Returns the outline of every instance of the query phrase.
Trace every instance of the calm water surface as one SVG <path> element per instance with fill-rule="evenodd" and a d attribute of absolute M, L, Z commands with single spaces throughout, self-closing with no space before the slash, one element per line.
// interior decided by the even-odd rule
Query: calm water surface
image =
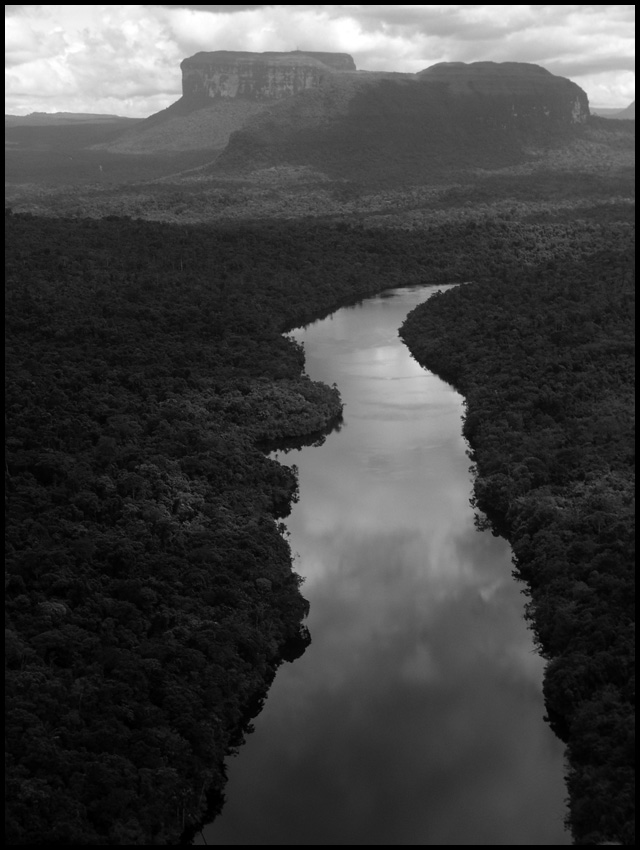
<path fill-rule="evenodd" d="M 287 520 L 296 569 L 306 579 L 302 589 L 311 606 L 308 622 L 313 642 L 301 659 L 280 668 L 252 736 L 231 763 L 223 815 L 203 831 L 208 845 L 324 844 L 385 845 L 570 845 L 564 826 L 563 748 L 543 721 L 542 668 L 523 620 L 523 595 L 511 575 L 510 549 L 504 541 L 475 530 L 469 502 L 471 483 L 461 430 L 462 396 L 414 361 L 396 334 L 407 312 L 434 292 L 434 288 L 400 289 L 338 312 L 293 335 L 305 345 L 309 376 L 339 386 L 346 408 L 342 430 L 329 436 L 324 445 L 278 455 L 281 462 L 299 466 L 300 500 Z"/>

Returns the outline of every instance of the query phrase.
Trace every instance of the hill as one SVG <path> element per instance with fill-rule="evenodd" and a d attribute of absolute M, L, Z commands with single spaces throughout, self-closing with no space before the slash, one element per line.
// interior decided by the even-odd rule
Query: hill
<path fill-rule="evenodd" d="M 631 120 L 635 120 L 635 99 L 630 105 L 620 112 L 615 116 L 618 119 Z"/>
<path fill-rule="evenodd" d="M 116 124 L 125 126 L 136 123 L 140 119 L 130 118 L 109 114 L 80 113 L 58 112 L 53 113 L 35 112 L 24 116 L 18 115 L 5 115 L 5 128 L 19 126 L 51 126 L 87 124 Z"/>
<path fill-rule="evenodd" d="M 625 108 L 620 109 L 612 108 L 596 108 L 592 110 L 595 114 L 606 118 L 622 120 L 635 120 L 635 100 Z"/>
<path fill-rule="evenodd" d="M 589 117 L 588 97 L 578 86 L 539 67 L 517 63 L 444 63 L 414 75 L 393 75 L 333 76 L 319 86 L 282 102 L 251 120 L 244 129 L 233 135 L 226 149 L 212 168 L 213 173 L 241 172 L 259 167 L 306 164 L 337 178 L 356 179 L 371 183 L 419 183 L 473 167 L 496 168 L 522 162 L 531 144 L 557 144 L 575 138 Z"/>
<path fill-rule="evenodd" d="M 146 155 L 161 153 L 174 153 L 194 151 L 208 151 L 207 161 L 226 146 L 232 133 L 241 128 L 253 117 L 265 109 L 267 104 L 246 100 L 213 101 L 195 97 L 183 97 L 166 109 L 149 117 L 116 138 L 93 146 L 93 151 L 117 154 Z"/>

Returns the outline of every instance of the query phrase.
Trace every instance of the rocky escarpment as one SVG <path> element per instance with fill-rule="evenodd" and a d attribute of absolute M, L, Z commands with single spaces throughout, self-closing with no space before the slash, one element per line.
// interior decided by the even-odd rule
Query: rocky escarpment
<path fill-rule="evenodd" d="M 218 173 L 295 165 L 310 166 L 334 178 L 391 184 L 430 181 L 469 169 L 493 169 L 522 164 L 533 149 L 560 145 L 580 134 L 589 114 L 587 94 L 577 85 L 538 66 L 521 63 L 443 63 L 416 74 L 335 74 L 317 87 L 283 99 L 256 116 L 230 138 L 229 144 L 212 169 Z"/>
<path fill-rule="evenodd" d="M 256 53 L 232 51 L 199 52 L 181 63 L 183 94 L 184 98 L 241 99 L 260 101 L 279 100 L 319 86 L 328 75 L 348 71 L 355 71 L 356 67 L 352 57 L 347 54 L 297 51 Z"/>
<path fill-rule="evenodd" d="M 467 168 L 493 169 L 522 163 L 524 151 L 551 145 L 579 132 L 590 116 L 587 94 L 575 84 L 536 65 L 512 62 L 440 63 L 417 74 L 357 71 L 352 58 L 346 54 L 293 51 L 261 53 L 216 51 L 199 53 L 182 61 L 183 97 L 166 109 L 152 116 L 105 148 L 114 153 L 160 153 L 184 151 L 225 151 L 212 168 L 218 174 L 283 166 L 308 166 L 333 178 L 381 182 L 415 182 Z"/>
<path fill-rule="evenodd" d="M 258 53 L 234 51 L 199 52 L 181 62 L 183 95 L 179 100 L 143 121 L 131 132 L 123 134 L 117 141 L 99 147 L 113 153 L 146 154 L 201 150 L 221 150 L 227 143 L 231 134 L 245 125 L 248 120 L 275 103 L 305 92 L 329 85 L 334 78 L 353 78 L 357 67 L 349 54 L 299 51 Z"/>
<path fill-rule="evenodd" d="M 568 79 L 554 75 L 544 68 L 533 64 L 513 62 L 482 62 L 470 63 L 455 62 L 437 64 L 418 73 L 417 77 L 425 81 L 434 83 L 439 82 L 446 84 L 448 92 L 457 96 L 489 96 L 493 102 L 509 107 L 512 118 L 517 122 L 532 120 L 543 124 L 555 121 L 566 124 L 580 124 L 586 122 L 590 114 L 587 95 L 580 87 Z"/>

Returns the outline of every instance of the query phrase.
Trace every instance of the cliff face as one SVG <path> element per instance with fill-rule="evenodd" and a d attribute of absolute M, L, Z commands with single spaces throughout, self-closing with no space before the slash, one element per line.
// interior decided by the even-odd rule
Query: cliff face
<path fill-rule="evenodd" d="M 556 121 L 567 124 L 578 124 L 585 123 L 590 113 L 587 95 L 578 85 L 563 77 L 556 76 L 540 66 L 526 63 L 508 62 L 501 63 L 487 62 L 466 63 L 459 62 L 436 64 L 418 73 L 417 77 L 424 81 L 445 83 L 451 95 L 479 95 L 491 98 L 496 105 L 508 106 L 514 123 L 522 123 L 532 119 L 538 122 L 545 123 Z"/>
<path fill-rule="evenodd" d="M 255 117 L 235 134 L 213 167 L 214 171 L 239 171 L 284 165 L 303 165 L 340 179 L 393 184 L 429 181 L 468 169 L 492 170 L 523 163 L 531 149 L 561 144 L 576 137 L 582 130 L 589 115 L 588 97 L 577 85 L 538 66 L 521 63 L 454 63 L 437 65 L 417 74 L 334 74 L 320 86 L 299 93 L 297 97 L 283 99 Z"/>
<path fill-rule="evenodd" d="M 285 53 L 271 52 L 259 53 L 224 51 L 200 52 L 181 62 L 183 94 L 185 98 L 241 99 L 257 101 L 269 101 L 282 99 L 321 85 L 328 75 L 357 69 L 352 57 L 347 54 L 307 52 L 296 51 Z"/>

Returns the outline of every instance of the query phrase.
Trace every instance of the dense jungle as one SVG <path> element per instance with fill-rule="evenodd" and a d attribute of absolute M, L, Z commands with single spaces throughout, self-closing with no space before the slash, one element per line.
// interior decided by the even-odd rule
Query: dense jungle
<path fill-rule="evenodd" d="M 311 639 L 303 623 L 307 608 L 281 520 L 298 494 L 295 473 L 267 458 L 265 447 L 310 434 L 316 440 L 341 418 L 340 389 L 315 383 L 305 375 L 303 351 L 286 331 L 393 285 L 468 283 L 432 299 L 408 319 L 401 333 L 417 359 L 458 387 L 468 400 L 464 431 L 477 475 L 474 495 L 480 522 L 510 539 L 539 649 L 548 661 L 544 687 L 549 722 L 568 747 L 569 822 L 577 844 L 632 843 L 631 652 L 632 526 L 633 206 L 594 199 L 578 208 L 570 205 L 556 215 L 475 209 L 419 227 L 369 227 L 343 220 L 252 220 L 178 225 L 113 215 L 88 220 L 6 212 L 6 366 L 7 842 L 13 844 L 177 844 L 185 841 L 222 803 L 226 756 L 239 747 L 279 665 L 297 658 Z"/>

